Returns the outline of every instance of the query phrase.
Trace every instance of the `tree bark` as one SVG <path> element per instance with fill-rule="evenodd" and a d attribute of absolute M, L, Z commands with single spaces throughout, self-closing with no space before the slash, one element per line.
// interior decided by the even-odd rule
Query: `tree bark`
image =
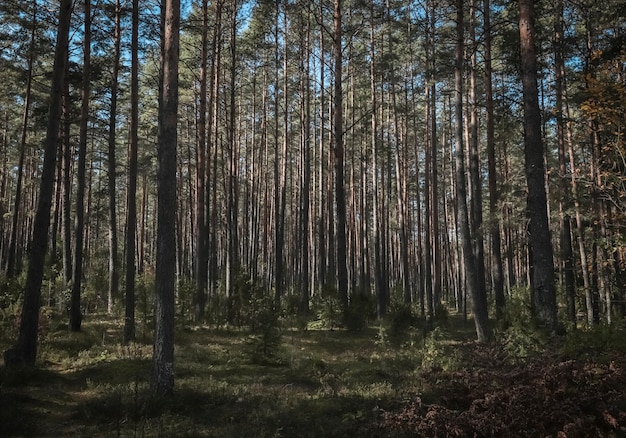
<path fill-rule="evenodd" d="M 455 107 L 456 129 L 456 181 L 458 209 L 458 218 L 461 237 L 466 279 L 466 285 L 472 300 L 472 308 L 478 342 L 485 342 L 491 338 L 491 332 L 488 319 L 486 294 L 484 290 L 480 288 L 476 270 L 474 253 L 472 245 L 467 198 L 464 149 L 463 126 L 463 71 L 464 21 L 463 0 L 456 0 L 456 26 L 457 34 L 455 54 Z"/>
<path fill-rule="evenodd" d="M 118 82 L 121 36 L 121 9 L 120 0 L 116 0 L 115 9 L 114 52 L 113 67 L 111 85 L 111 98 L 109 128 L 108 149 L 108 178 L 109 212 L 109 273 L 108 304 L 107 308 L 109 315 L 113 313 L 113 309 L 114 301 L 117 297 L 119 292 L 118 249 L 117 217 L 116 198 L 116 130 L 117 110 Z"/>
<path fill-rule="evenodd" d="M 4 360 L 6 366 L 34 365 L 37 353 L 37 342 L 41 289 L 45 259 L 47 249 L 51 207 L 54 185 L 55 164 L 60 121 L 61 103 L 61 98 L 65 76 L 65 65 L 67 60 L 69 31 L 72 5 L 72 0 L 62 0 L 60 4 L 53 72 L 52 76 L 42 175 L 39 190 L 39 194 L 31 245 L 30 259 L 26 281 L 21 317 L 19 334 L 16 346 L 4 352 Z"/>
<path fill-rule="evenodd" d="M 485 35 L 484 39 L 485 49 L 484 55 L 485 71 L 485 94 L 486 116 L 487 144 L 488 166 L 489 208 L 489 229 L 491 240 L 492 279 L 493 285 L 497 320 L 502 317 L 505 302 L 501 242 L 498 215 L 499 191 L 497 185 L 497 176 L 495 146 L 495 130 L 492 76 L 491 35 L 490 0 L 483 0 L 484 29 Z"/>
<path fill-rule="evenodd" d="M 6 271 L 6 275 L 9 279 L 16 275 L 17 232 L 19 221 L 21 206 L 23 173 L 28 126 L 31 95 L 34 58 L 35 51 L 34 47 L 35 41 L 35 32 L 37 25 L 37 6 L 35 0 L 33 3 L 33 14 L 32 18 L 27 73 L 27 79 L 24 103 L 24 108 L 22 126 L 22 131 L 20 144 L 15 194 L 13 208 L 12 223 L 8 254 L 8 258 Z"/>
<path fill-rule="evenodd" d="M 77 169 L 77 178 L 74 260 L 71 286 L 70 319 L 69 325 L 70 330 L 75 332 L 80 331 L 82 319 L 81 306 L 81 292 L 82 284 L 85 226 L 85 203 L 86 171 L 86 159 L 88 143 L 87 139 L 88 131 L 90 89 L 91 21 L 91 0 L 85 0 L 84 7 L 84 47 L 83 76 L 78 158 Z"/>
<path fill-rule="evenodd" d="M 139 0 L 133 0 L 132 7 L 131 52 L 131 78 L 130 103 L 131 107 L 130 128 L 130 137 L 128 165 L 127 211 L 126 228 L 125 291 L 125 317 L 123 337 L 125 343 L 135 339 L 135 287 L 136 265 L 135 259 L 136 247 L 137 208 L 138 139 L 139 107 L 138 91 L 139 85 L 138 81 L 139 61 L 138 57 L 139 41 L 138 35 L 139 21 Z"/>
<path fill-rule="evenodd" d="M 208 40 L 208 0 L 202 0 L 201 11 L 202 15 L 200 72 L 199 83 L 199 105 L 198 128 L 197 161 L 196 188 L 196 282 L 195 315 L 196 320 L 200 322 L 204 319 L 207 296 L 208 266 L 208 225 L 206 219 L 207 204 L 206 189 L 207 134 L 207 74 Z"/>
<path fill-rule="evenodd" d="M 576 325 L 575 293 L 575 283 L 571 229 L 571 219 L 569 213 L 571 206 L 571 189 L 567 173 L 566 140 L 563 96 L 565 96 L 565 71 L 563 45 L 563 0 L 556 0 L 555 4 L 554 47 L 555 71 L 555 101 L 557 124 L 557 137 L 559 172 L 559 183 L 561 190 L 559 204 L 560 226 L 560 253 L 563 272 L 567 310 L 567 317 L 572 324 Z"/>
<path fill-rule="evenodd" d="M 334 7 L 333 19 L 334 26 L 333 33 L 334 73 L 334 101 L 333 105 L 334 117 L 334 125 L 333 129 L 334 137 L 335 191 L 336 213 L 336 252 L 338 296 L 344 312 L 347 310 L 348 302 L 347 244 L 346 233 L 346 205 L 344 181 L 344 150 L 343 127 L 343 106 L 342 73 L 343 62 L 342 49 L 342 0 L 334 0 Z"/>
<path fill-rule="evenodd" d="M 532 248 L 532 273 L 533 303 L 538 321 L 553 333 L 557 328 L 557 315 L 551 235 L 548 224 L 547 199 L 545 188 L 544 148 L 541 129 L 541 117 L 538 98 L 536 57 L 534 43 L 534 9 L 532 0 L 519 0 L 520 18 L 519 26 L 520 34 L 521 62 L 524 108 L 525 169 L 528 186 L 528 198 L 527 207 L 529 216 L 530 244 Z"/>
<path fill-rule="evenodd" d="M 175 256 L 176 238 L 177 181 L 176 177 L 177 163 L 176 155 L 177 151 L 178 75 L 179 54 L 180 0 L 165 0 L 162 6 L 163 33 L 161 69 L 161 84 L 159 104 L 159 119 L 158 160 L 157 179 L 158 183 L 157 232 L 155 333 L 151 389 L 154 394 L 161 395 L 172 394 L 174 387 L 174 325 L 176 262 Z"/>

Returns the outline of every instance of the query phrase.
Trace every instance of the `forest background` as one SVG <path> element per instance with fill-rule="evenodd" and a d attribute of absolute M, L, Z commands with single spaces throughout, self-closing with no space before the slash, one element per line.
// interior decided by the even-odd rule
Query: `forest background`
<path fill-rule="evenodd" d="M 0 173 L 0 252 L 3 274 L 1 306 L 5 315 L 19 315 L 27 279 L 28 258 L 43 240 L 48 249 L 42 273 L 42 303 L 69 316 L 69 329 L 79 332 L 84 314 L 124 315 L 124 340 L 134 340 L 136 308 L 148 319 L 158 296 L 158 216 L 170 211 L 173 237 L 165 248 L 175 268 L 174 316 L 181 323 L 242 326 L 253 324 L 252 309 L 262 300 L 278 314 L 311 317 L 330 310 L 337 324 L 356 330 L 390 314 L 416 315 L 427 331 L 437 317 L 452 311 L 473 317 L 479 342 L 493 338 L 493 318 L 502 320 L 508 302 L 526 303 L 539 323 L 553 333 L 621 321 L 625 315 L 624 200 L 626 194 L 625 87 L 624 4 L 618 1 L 499 2 L 495 1 L 361 1 L 327 2 L 223 0 L 185 3 L 180 24 L 180 61 L 178 65 L 175 155 L 164 161 L 157 153 L 163 120 L 164 26 L 159 3 L 143 2 L 140 9 L 129 1 L 61 2 L 68 10 L 68 45 L 55 55 L 67 65 L 57 90 L 61 112 L 49 161 L 50 225 L 43 238 L 36 234 L 45 140 L 50 139 L 49 108 L 59 10 L 57 1 L 3 2 L 0 13 L 2 50 Z M 165 163 L 176 166 L 170 201 L 159 202 L 158 170 Z M 534 83 L 537 106 L 533 127 L 527 99 Z M 531 40 L 525 40 L 523 22 L 535 9 Z M 547 234 L 540 235 L 534 221 L 545 221 Z M 537 187 L 544 194 L 535 210 Z"/>

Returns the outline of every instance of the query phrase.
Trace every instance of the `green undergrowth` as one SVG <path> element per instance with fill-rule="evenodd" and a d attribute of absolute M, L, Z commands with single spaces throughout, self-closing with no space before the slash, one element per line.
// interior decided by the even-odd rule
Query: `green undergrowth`
<path fill-rule="evenodd" d="M 176 334 L 176 387 L 173 395 L 165 400 L 152 397 L 149 388 L 152 348 L 148 337 L 129 345 L 120 344 L 122 324 L 113 318 L 88 316 L 80 333 L 71 333 L 58 321 L 52 320 L 40 340 L 39 362 L 35 368 L 18 370 L 0 369 L 0 436 L 106 436 L 309 437 L 380 436 L 381 413 L 395 411 L 417 399 L 427 403 L 442 403 L 451 408 L 466 408 L 471 401 L 461 398 L 463 391 L 476 391 L 470 376 L 481 376 L 484 370 L 521 366 L 542 354 L 571 357 L 587 352 L 588 357 L 610 355 L 610 351 L 625 351 L 621 328 L 578 331 L 564 338 L 535 346 L 537 334 L 509 328 L 499 332 L 497 342 L 481 347 L 473 341 L 473 322 L 456 315 L 447 315 L 430 328 L 403 308 L 382 323 L 366 325 L 352 331 L 334 326 L 322 327 L 318 324 L 291 324 L 266 312 L 260 302 L 256 327 L 178 326 Z M 10 345 L 10 340 L 1 337 L 0 345 Z M 493 385 L 501 385 L 500 380 L 493 378 Z"/>

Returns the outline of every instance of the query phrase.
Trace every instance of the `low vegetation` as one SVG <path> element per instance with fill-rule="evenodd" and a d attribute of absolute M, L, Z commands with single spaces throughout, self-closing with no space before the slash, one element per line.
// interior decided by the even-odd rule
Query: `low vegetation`
<path fill-rule="evenodd" d="M 93 314 L 85 318 L 82 333 L 70 333 L 54 312 L 46 311 L 40 342 L 38 367 L 18 370 L 0 369 L 0 436 L 184 436 L 229 437 L 462 436 L 561 437 L 620 436 L 626 432 L 626 343 L 622 329 L 615 326 L 576 331 L 560 338 L 542 338 L 532 330 L 522 331 L 515 322 L 500 330 L 497 342 L 482 346 L 473 342 L 473 323 L 451 314 L 426 332 L 419 323 L 402 309 L 387 322 L 351 331 L 315 320 L 307 323 L 275 318 L 258 309 L 259 322 L 254 329 L 188 325 L 177 328 L 176 351 L 176 391 L 170 400 L 150 398 L 148 390 L 152 349 L 149 336 L 127 345 L 121 344 L 121 320 Z M 9 318 L 3 320 L 2 350 L 11 344 Z"/>

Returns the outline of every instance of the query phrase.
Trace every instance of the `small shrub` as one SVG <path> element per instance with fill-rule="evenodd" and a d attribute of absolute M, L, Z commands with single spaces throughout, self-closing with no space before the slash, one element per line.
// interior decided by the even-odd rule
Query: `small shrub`
<path fill-rule="evenodd" d="M 320 293 L 315 295 L 313 298 L 313 309 L 316 316 L 316 321 L 311 324 L 311 328 L 327 328 L 332 330 L 339 325 L 342 317 L 341 306 L 336 289 L 328 285 L 324 285 Z"/>
<path fill-rule="evenodd" d="M 589 329 L 573 330 L 568 332 L 563 347 L 563 352 L 568 356 L 573 358 L 586 357 L 597 359 L 604 359 L 609 360 L 618 353 L 626 353 L 626 340 L 623 329 L 616 325 L 603 324 L 594 326 Z"/>
<path fill-rule="evenodd" d="M 344 315 L 343 321 L 346 328 L 352 331 L 360 331 L 367 327 L 373 307 L 370 297 L 364 294 L 359 294 L 354 295 L 351 299 Z"/>
<path fill-rule="evenodd" d="M 451 347 L 449 343 L 449 336 L 441 327 L 435 327 L 426 337 L 424 341 L 424 346 L 421 355 L 421 364 L 423 368 L 432 369 L 439 369 L 447 371 L 458 367 L 459 359 L 457 355 Z"/>
<path fill-rule="evenodd" d="M 391 308 L 386 317 L 391 335 L 396 336 L 406 333 L 411 327 L 415 327 L 419 321 L 413 313 L 410 305 L 406 304 L 400 304 Z"/>
<path fill-rule="evenodd" d="M 543 352 L 548 340 L 547 335 L 537 326 L 533 317 L 530 302 L 530 296 L 527 288 L 522 288 L 514 291 L 512 295 L 506 303 L 503 310 L 503 314 L 496 337 L 502 346 L 510 361 L 514 363 L 521 363 L 525 362 L 529 359 L 535 357 Z"/>
<path fill-rule="evenodd" d="M 248 354 L 253 363 L 258 363 L 269 362 L 277 360 L 282 341 L 282 337 L 280 319 L 280 312 L 276 307 L 272 298 L 269 294 L 259 291 L 250 301 L 250 308 L 249 317 L 250 323 L 249 327 L 250 333 L 247 341 L 249 349 Z"/>

